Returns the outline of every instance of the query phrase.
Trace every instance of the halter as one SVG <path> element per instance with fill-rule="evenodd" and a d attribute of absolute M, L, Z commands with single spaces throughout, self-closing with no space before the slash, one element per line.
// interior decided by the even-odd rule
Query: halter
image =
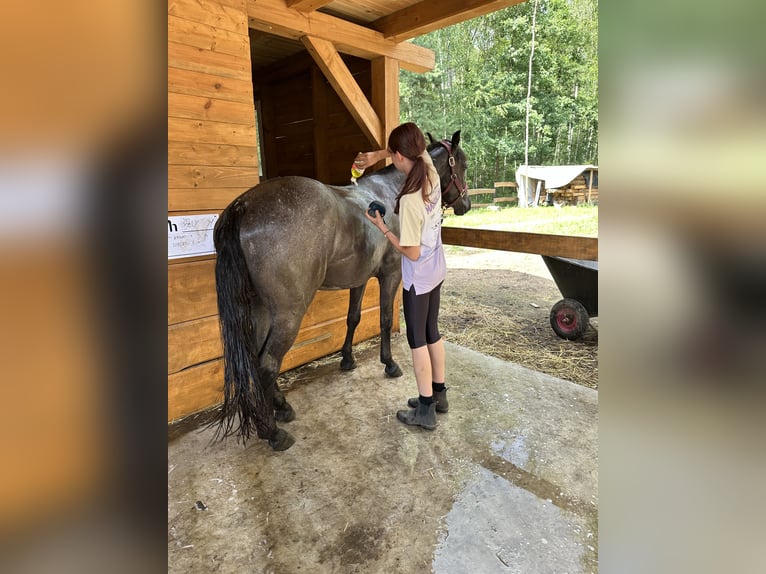
<path fill-rule="evenodd" d="M 467 194 L 467 187 L 464 182 L 460 181 L 454 169 L 456 163 L 452 151 L 452 143 L 448 140 L 440 140 L 439 144 L 448 152 L 448 162 L 450 169 L 450 182 L 443 191 L 442 194 L 443 203 L 446 208 L 451 208 L 459 200 Z M 448 202 L 444 199 L 447 192 L 453 185 L 458 193 L 454 200 L 450 202 Z"/>

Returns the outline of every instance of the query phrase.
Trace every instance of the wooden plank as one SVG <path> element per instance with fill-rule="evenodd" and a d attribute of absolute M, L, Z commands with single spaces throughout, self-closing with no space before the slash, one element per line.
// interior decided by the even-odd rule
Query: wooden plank
<path fill-rule="evenodd" d="M 489 195 L 494 197 L 494 189 L 482 188 L 476 189 L 469 189 L 468 192 L 469 197 L 481 195 Z M 486 208 L 494 204 L 491 202 L 476 202 L 472 201 L 471 204 L 472 208 Z"/>
<path fill-rule="evenodd" d="M 247 0 L 217 0 L 217 2 L 221 4 L 237 10 L 237 11 L 246 12 L 247 6 Z"/>
<path fill-rule="evenodd" d="M 182 118 L 168 117 L 168 141 L 180 142 L 205 143 L 253 147 L 257 145 L 257 134 L 255 125 L 234 124 Z"/>
<path fill-rule="evenodd" d="M 214 98 L 218 99 L 252 104 L 254 100 L 252 82 L 248 80 L 240 80 L 207 73 L 173 67 L 168 67 L 168 92 L 180 93 Z"/>
<path fill-rule="evenodd" d="M 168 165 L 179 165 L 236 166 L 258 167 L 258 149 L 253 146 L 240 146 L 217 144 L 204 144 L 192 142 L 168 142 Z"/>
<path fill-rule="evenodd" d="M 255 110 L 253 102 L 245 103 L 235 102 L 213 98 L 168 92 L 168 117 L 188 118 L 247 125 L 255 125 Z"/>
<path fill-rule="evenodd" d="M 398 60 L 402 68 L 420 73 L 432 70 L 435 62 L 435 55 L 433 51 L 409 42 L 399 43 L 385 39 L 381 33 L 321 12 L 313 12 L 306 14 L 286 6 L 284 0 L 248 0 L 248 14 L 250 27 L 265 32 L 296 40 L 308 35 L 333 42 L 337 51 L 371 60 L 381 56 L 385 56 Z"/>
<path fill-rule="evenodd" d="M 598 239 L 594 238 L 488 230 L 472 228 L 442 227 L 442 239 L 445 244 L 545 255 L 568 257 L 586 260 L 598 260 Z"/>
<path fill-rule="evenodd" d="M 168 208 L 169 214 L 175 213 L 186 215 L 196 211 L 207 213 L 214 211 L 220 212 L 234 200 L 238 196 L 250 188 L 238 188 L 233 188 L 191 189 L 190 188 L 172 189 L 168 188 Z"/>
<path fill-rule="evenodd" d="M 498 203 L 517 203 L 518 201 L 518 197 L 513 196 L 515 197 L 495 197 L 493 201 L 497 204 Z"/>
<path fill-rule="evenodd" d="M 399 42 L 411 39 L 429 32 L 440 29 L 520 3 L 524 0 L 423 0 L 372 22 L 371 26 L 382 33 L 386 38 Z"/>
<path fill-rule="evenodd" d="M 322 71 L 361 129 L 371 142 L 382 142 L 385 138 L 382 128 L 382 122 L 335 48 L 332 42 L 311 36 L 303 36 L 301 40 L 316 63 Z"/>
<path fill-rule="evenodd" d="M 259 182 L 257 167 L 243 166 L 226 167 L 222 166 L 200 166 L 168 165 L 168 188 L 228 188 L 249 189 Z"/>
<path fill-rule="evenodd" d="M 215 260 L 215 254 L 209 254 L 205 255 L 192 256 L 187 258 L 168 259 L 168 267 L 175 265 L 186 264 L 192 262 L 198 261 Z M 209 214 L 210 210 L 200 212 L 191 211 L 187 212 L 168 212 L 168 216 L 179 215 L 204 214 Z"/>
<path fill-rule="evenodd" d="M 495 182 L 494 185 L 495 188 L 502 187 L 508 187 L 517 188 L 519 185 L 515 182 Z"/>
<path fill-rule="evenodd" d="M 223 399 L 223 361 L 219 359 L 172 374 L 168 376 L 168 422 L 170 422 L 221 403 Z"/>
<path fill-rule="evenodd" d="M 222 345 L 221 341 L 218 314 L 169 326 L 167 347 L 168 353 L 168 374 L 178 372 L 191 366 L 200 364 L 222 356 Z"/>
<path fill-rule="evenodd" d="M 250 58 L 250 45 L 248 36 L 226 30 L 175 16 L 168 15 L 168 40 L 207 50 L 228 54 L 242 58 Z"/>
<path fill-rule="evenodd" d="M 206 260 L 195 262 L 168 266 L 168 325 L 215 315 L 218 313 L 215 286 L 215 260 Z"/>
<path fill-rule="evenodd" d="M 168 41 L 168 66 L 177 68 L 205 73 L 245 81 L 251 81 L 251 67 L 249 58 L 243 58 L 202 49 L 176 42 Z"/>
<path fill-rule="evenodd" d="M 330 3 L 334 0 L 287 0 L 286 5 L 291 8 L 293 8 L 301 12 L 311 12 L 316 10 Z"/>
<path fill-rule="evenodd" d="M 247 36 L 248 32 L 246 13 L 240 8 L 230 6 L 225 2 L 214 0 L 168 0 L 168 16 L 176 16 L 207 25 L 217 29 L 226 30 L 242 35 Z"/>

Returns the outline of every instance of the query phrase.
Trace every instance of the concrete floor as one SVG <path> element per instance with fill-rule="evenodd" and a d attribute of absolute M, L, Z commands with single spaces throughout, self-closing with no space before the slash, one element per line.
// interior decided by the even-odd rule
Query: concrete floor
<path fill-rule="evenodd" d="M 296 420 L 283 426 L 297 439 L 293 448 L 277 454 L 259 439 L 243 447 L 232 440 L 210 445 L 211 430 L 194 430 L 168 441 L 168 573 L 423 573 L 449 574 L 536 573 L 597 573 L 598 533 L 597 503 L 598 409 L 596 391 L 447 343 L 447 360 L 450 413 L 438 415 L 439 426 L 433 432 L 400 424 L 395 415 L 416 392 L 409 351 L 403 334 L 393 338 L 393 353 L 406 375 L 397 379 L 385 379 L 376 346 L 357 353 L 358 368 L 348 374 L 332 363 L 312 369 L 286 395 L 296 412 Z"/>

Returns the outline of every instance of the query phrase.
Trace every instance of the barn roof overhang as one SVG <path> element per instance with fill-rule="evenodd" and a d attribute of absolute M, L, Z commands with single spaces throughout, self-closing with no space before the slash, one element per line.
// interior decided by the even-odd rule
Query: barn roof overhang
<path fill-rule="evenodd" d="M 343 53 L 375 61 L 393 62 L 399 68 L 420 73 L 432 70 L 436 62 L 433 51 L 408 41 L 414 37 L 520 3 L 525 0 L 388 0 L 384 2 L 377 0 L 247 0 L 248 21 L 251 29 L 290 40 L 308 51 L 369 139 L 384 145 L 386 126 L 362 92 L 340 56 Z M 389 78 L 391 66 L 387 64 L 379 67 L 388 71 Z"/>

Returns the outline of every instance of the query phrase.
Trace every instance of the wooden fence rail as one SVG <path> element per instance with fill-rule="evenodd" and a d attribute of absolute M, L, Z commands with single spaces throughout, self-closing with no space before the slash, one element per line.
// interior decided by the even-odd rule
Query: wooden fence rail
<path fill-rule="evenodd" d="M 585 237 L 490 230 L 472 228 L 442 227 L 442 239 L 444 244 L 545 255 L 596 261 L 598 260 L 598 239 Z"/>
<path fill-rule="evenodd" d="M 468 192 L 472 199 L 472 207 L 479 208 L 484 207 L 514 204 L 518 203 L 518 197 L 516 192 L 517 184 L 514 182 L 496 182 L 493 188 L 485 188 L 469 189 Z M 497 196 L 499 188 L 511 188 L 514 190 L 512 196 Z M 477 202 L 473 200 L 473 196 L 492 196 L 492 201 L 479 201 Z"/>

